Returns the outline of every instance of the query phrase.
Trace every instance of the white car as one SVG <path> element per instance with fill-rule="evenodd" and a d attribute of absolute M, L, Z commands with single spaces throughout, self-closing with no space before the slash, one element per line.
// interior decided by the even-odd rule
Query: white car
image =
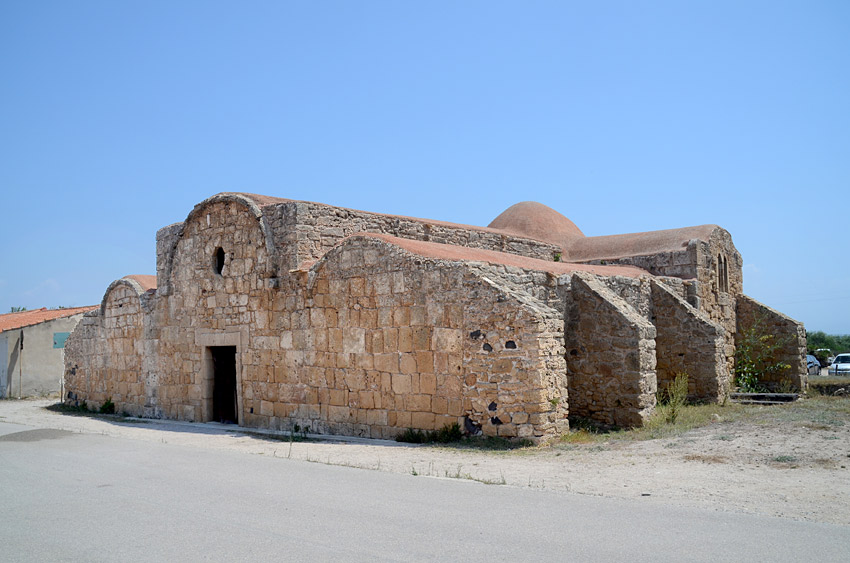
<path fill-rule="evenodd" d="M 850 353 L 846 353 L 837 355 L 834 360 L 828 371 L 829 375 L 850 375 Z"/>

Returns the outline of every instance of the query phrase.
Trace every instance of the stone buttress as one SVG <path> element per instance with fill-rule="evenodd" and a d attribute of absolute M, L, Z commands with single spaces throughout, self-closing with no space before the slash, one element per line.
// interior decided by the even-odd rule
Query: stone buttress
<path fill-rule="evenodd" d="M 656 391 L 681 373 L 688 373 L 692 399 L 718 401 L 728 392 L 736 336 L 757 321 L 794 336 L 782 356 L 797 369 L 801 325 L 741 295 L 741 260 L 727 232 L 715 226 L 610 237 L 585 237 L 567 218 L 539 204 L 519 204 L 486 228 L 364 212 L 252 194 L 223 193 L 197 204 L 184 221 L 157 232 L 157 275 L 124 277 L 108 287 L 99 310 L 85 316 L 66 344 L 66 401 L 95 408 L 111 400 L 119 413 L 193 421 L 231 421 L 245 426 L 391 439 L 408 428 L 432 430 L 456 423 L 468 433 L 545 440 L 565 432 L 571 415 L 620 426 L 640 426 L 654 411 Z M 780 380 L 799 386 L 805 382 L 796 376 Z"/>

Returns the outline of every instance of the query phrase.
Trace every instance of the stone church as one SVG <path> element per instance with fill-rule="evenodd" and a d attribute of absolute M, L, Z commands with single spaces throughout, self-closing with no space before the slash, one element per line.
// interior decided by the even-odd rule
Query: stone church
<path fill-rule="evenodd" d="M 157 232 L 157 276 L 127 276 L 110 284 L 98 309 L 87 314 L 65 344 L 66 402 L 96 407 L 111 399 L 119 413 L 192 421 L 222 421 L 257 427 L 391 439 L 406 428 L 435 429 L 457 422 L 469 433 L 544 440 L 566 431 L 570 415 L 619 426 L 640 426 L 654 411 L 657 392 L 679 373 L 688 373 L 690 398 L 717 402 L 729 392 L 736 340 L 754 322 L 781 338 L 780 359 L 792 367 L 767 385 L 801 388 L 805 383 L 805 332 L 801 324 L 742 294 L 742 259 L 727 231 L 715 225 L 587 238 L 567 217 L 537 202 L 516 203 L 484 227 L 358 211 L 321 204 L 240 193 L 220 193 L 196 205 L 185 220 Z"/>

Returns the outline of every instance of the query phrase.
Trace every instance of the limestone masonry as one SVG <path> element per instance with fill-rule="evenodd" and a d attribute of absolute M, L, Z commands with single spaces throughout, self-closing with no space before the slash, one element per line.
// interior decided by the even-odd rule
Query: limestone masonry
<path fill-rule="evenodd" d="M 737 336 L 756 322 L 770 330 L 782 341 L 781 358 L 792 368 L 769 385 L 798 389 L 805 386 L 805 333 L 801 324 L 742 295 L 742 260 L 726 230 L 713 225 L 636 234 L 587 237 L 566 217 L 543 205 L 527 201 L 510 207 L 486 228 L 363 212 L 313 203 L 237 193 L 220 193 L 196 205 L 185 221 L 157 232 L 157 276 L 125 276 L 109 285 L 99 309 L 87 314 L 67 341 L 65 355 L 66 402 L 96 407 L 111 399 L 119 413 L 195 421 L 227 421 L 246 426 L 391 439 L 406 428 L 435 429 L 457 422 L 469 433 L 543 440 L 568 429 L 568 414 L 626 427 L 642 424 L 654 410 L 657 390 L 680 373 L 688 373 L 691 398 L 717 402 L 729 391 Z"/>

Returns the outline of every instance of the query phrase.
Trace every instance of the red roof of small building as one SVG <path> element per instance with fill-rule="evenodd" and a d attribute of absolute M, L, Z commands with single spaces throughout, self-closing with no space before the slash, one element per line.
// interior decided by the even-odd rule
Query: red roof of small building
<path fill-rule="evenodd" d="M 42 308 L 35 310 L 4 314 L 0 316 L 0 332 L 26 327 L 61 318 L 69 317 L 78 314 L 87 312 L 95 309 L 99 306 L 86 306 L 73 308 L 53 309 Z"/>

